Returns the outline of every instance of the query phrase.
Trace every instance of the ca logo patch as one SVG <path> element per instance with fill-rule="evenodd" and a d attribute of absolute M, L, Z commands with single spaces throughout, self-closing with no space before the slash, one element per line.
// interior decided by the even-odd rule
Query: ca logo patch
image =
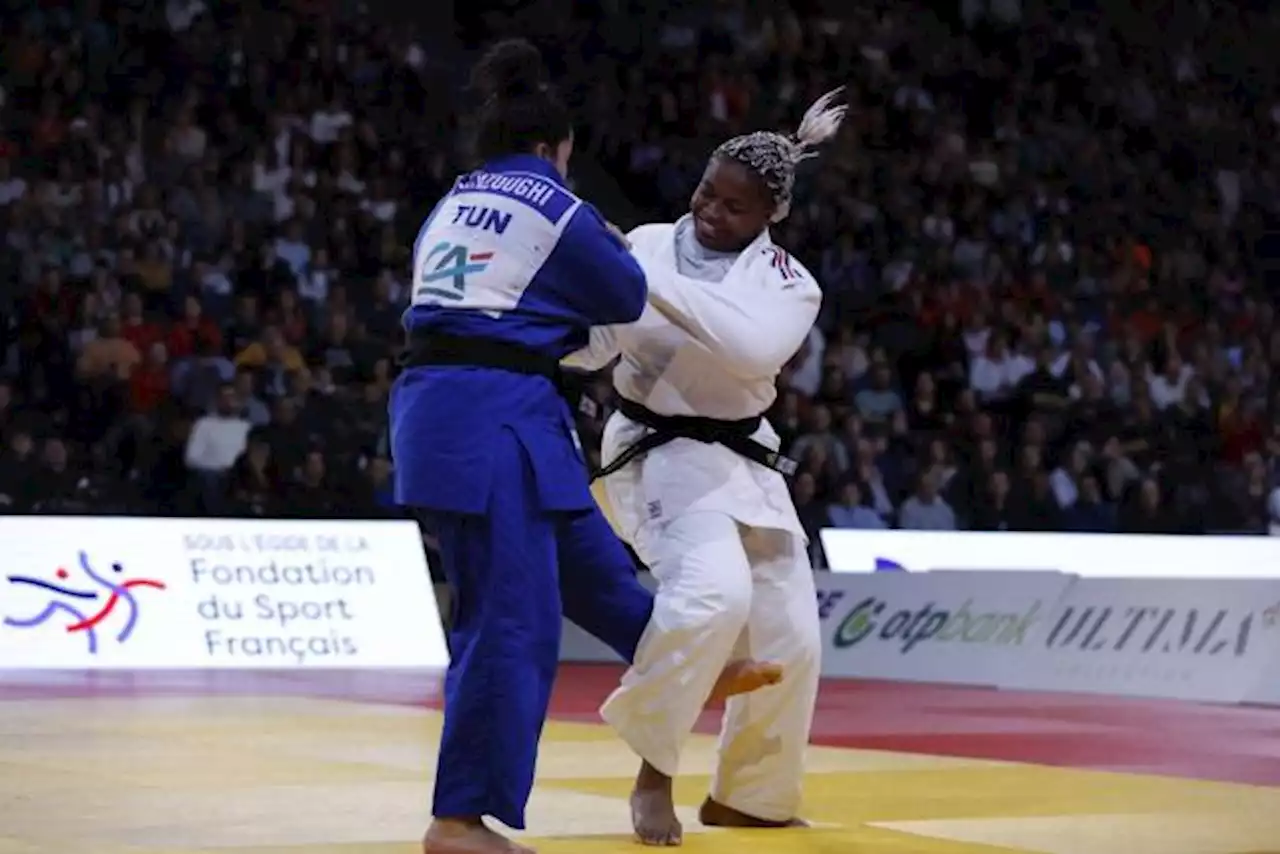
<path fill-rule="evenodd" d="M 431 297 L 450 302 L 460 302 L 466 296 L 467 276 L 480 273 L 487 269 L 494 256 L 493 252 L 471 252 L 467 246 L 444 241 L 436 245 L 425 255 L 419 282 L 414 294 L 415 298 Z"/>

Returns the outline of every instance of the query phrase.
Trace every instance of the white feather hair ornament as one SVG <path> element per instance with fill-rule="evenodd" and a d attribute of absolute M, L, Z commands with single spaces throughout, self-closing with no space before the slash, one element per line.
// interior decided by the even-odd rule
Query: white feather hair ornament
<path fill-rule="evenodd" d="M 837 133 L 849 108 L 844 104 L 833 105 L 835 101 L 843 92 L 843 86 L 824 94 L 807 109 L 793 138 L 798 149 L 794 158 L 794 163 L 818 155 L 812 149 L 824 143 Z"/>
<path fill-rule="evenodd" d="M 790 211 L 797 164 L 817 155 L 815 149 L 836 134 L 847 112 L 847 105 L 835 103 L 844 90 L 840 87 L 825 94 L 807 109 L 795 133 L 790 136 L 775 132 L 759 131 L 730 139 L 717 148 L 712 157 L 728 158 L 744 166 L 759 176 L 767 186 L 775 202 L 775 209 L 770 222 L 779 222 L 786 218 Z"/>

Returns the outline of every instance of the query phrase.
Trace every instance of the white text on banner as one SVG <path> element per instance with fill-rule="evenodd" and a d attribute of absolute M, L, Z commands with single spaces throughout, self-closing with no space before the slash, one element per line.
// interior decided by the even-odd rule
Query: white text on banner
<path fill-rule="evenodd" d="M 227 669 L 354 668 L 442 668 L 449 659 L 418 527 L 410 522 L 12 517 L 0 519 L 0 539 L 4 544 L 4 571 L 0 578 L 0 669 L 191 668 Z"/>
<path fill-rule="evenodd" d="M 1085 578 L 1239 578 L 1280 579 L 1280 538 L 1252 536 L 1185 536 L 996 532 L 878 531 L 823 529 L 820 536 L 828 565 L 836 573 L 869 573 L 879 570 L 935 571 L 948 570 L 1046 570 L 1066 572 Z"/>
<path fill-rule="evenodd" d="M 1242 702 L 1280 651 L 1280 581 L 1181 579 L 1082 579 L 1073 584 L 1049 619 L 1042 621 L 1014 667 L 1009 668 L 997 684 L 1001 688 L 1093 693 L 1232 703 Z"/>
<path fill-rule="evenodd" d="M 818 575 L 818 597 L 824 642 L 822 666 L 823 676 L 981 685 L 994 685 L 1004 670 L 1017 666 L 1028 642 L 1048 619 L 1073 579 L 1060 573 L 974 572 L 970 573 L 883 573 L 868 575 Z"/>

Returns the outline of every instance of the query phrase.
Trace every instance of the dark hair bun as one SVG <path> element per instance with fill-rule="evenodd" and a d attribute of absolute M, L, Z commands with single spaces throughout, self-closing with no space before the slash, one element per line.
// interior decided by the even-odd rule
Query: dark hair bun
<path fill-rule="evenodd" d="M 472 72 L 471 85 L 476 94 L 483 99 L 516 97 L 529 94 L 545 87 L 547 83 L 547 72 L 539 50 L 526 39 L 509 39 L 494 44 L 479 61 Z"/>

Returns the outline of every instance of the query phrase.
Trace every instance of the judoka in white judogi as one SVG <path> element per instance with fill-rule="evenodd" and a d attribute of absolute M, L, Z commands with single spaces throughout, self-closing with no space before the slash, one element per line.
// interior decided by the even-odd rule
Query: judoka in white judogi
<path fill-rule="evenodd" d="M 575 365 L 596 369 L 621 354 L 612 379 L 623 404 L 607 423 L 602 457 L 607 466 L 674 415 L 730 422 L 739 451 L 717 442 L 678 437 L 654 447 L 605 477 L 603 484 L 615 527 L 653 572 L 660 585 L 645 645 L 601 712 L 645 762 L 631 801 L 638 837 L 649 844 L 679 844 L 682 832 L 670 802 L 670 780 L 678 771 L 681 748 L 726 661 L 749 658 L 782 666 L 782 683 L 727 702 L 718 766 L 702 816 L 704 823 L 761 826 L 792 826 L 800 807 L 803 764 L 819 679 L 819 621 L 807 543 L 778 460 L 779 436 L 761 416 L 774 402 L 776 376 L 801 345 L 816 319 L 822 299 L 818 285 L 803 265 L 771 240 L 767 226 L 787 216 L 796 164 L 836 131 L 844 113 L 830 93 L 809 109 L 795 137 L 760 132 L 730 140 L 715 151 L 687 215 L 674 224 L 644 225 L 627 235 L 649 281 L 649 306 L 635 325 L 593 329 L 591 347 L 572 357 Z M 745 435 L 763 448 L 751 460 L 740 451 Z"/>

